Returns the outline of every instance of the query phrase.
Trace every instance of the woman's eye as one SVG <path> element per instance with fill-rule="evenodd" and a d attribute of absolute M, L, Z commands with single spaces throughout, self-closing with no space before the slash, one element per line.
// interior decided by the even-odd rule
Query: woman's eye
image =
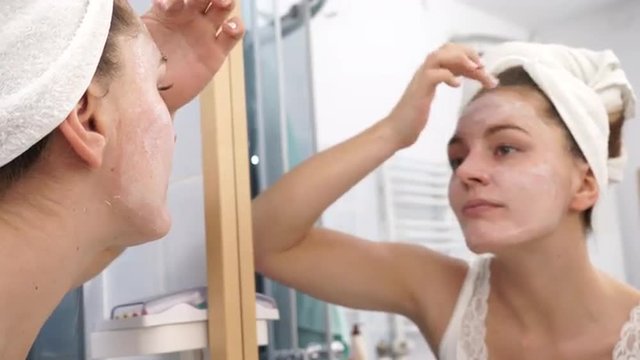
<path fill-rule="evenodd" d="M 461 158 L 451 158 L 449 161 L 450 167 L 453 169 L 451 170 L 456 170 L 462 163 L 463 159 Z"/>
<path fill-rule="evenodd" d="M 497 147 L 495 151 L 497 155 L 502 156 L 504 156 L 514 152 L 518 150 L 512 146 L 508 145 L 501 145 Z"/>
<path fill-rule="evenodd" d="M 158 87 L 158 91 L 165 91 L 171 89 L 173 86 L 173 84 L 169 84 L 171 85 L 164 86 L 160 86 Z"/>

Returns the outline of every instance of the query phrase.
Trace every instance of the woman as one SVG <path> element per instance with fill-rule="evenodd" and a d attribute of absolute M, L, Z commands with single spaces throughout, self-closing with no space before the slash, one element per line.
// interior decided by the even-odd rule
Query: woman
<path fill-rule="evenodd" d="M 633 115 L 633 94 L 612 53 L 599 53 L 557 46 L 530 44 L 505 44 L 486 56 L 486 71 L 475 52 L 462 46 L 448 44 L 428 56 L 392 113 L 362 133 L 307 160 L 256 199 L 253 205 L 256 266 L 263 274 L 323 300 L 354 308 L 400 313 L 414 321 L 440 359 L 612 359 L 640 357 L 640 292 L 600 272 L 589 263 L 586 241 L 593 215 L 598 215 L 597 199 L 607 185 L 607 157 L 616 158 L 621 154 L 620 129 L 623 118 Z M 400 149 L 412 145 L 425 126 L 437 85 L 459 86 L 458 75 L 482 82 L 483 88 L 463 110 L 447 150 L 453 171 L 448 195 L 470 250 L 482 255 L 470 265 L 419 246 L 390 242 L 375 243 L 331 230 L 312 227 L 323 211 L 346 191 Z"/>
<path fill-rule="evenodd" d="M 47 1 L 43 0 L 7 0 L 0 7 L 0 76 L 0 211 L 0 302 L 4 310 L 0 316 L 0 359 L 24 359 L 41 326 L 65 294 L 100 271 L 126 247 L 162 237 L 169 230 L 170 220 L 165 201 L 174 143 L 172 114 L 200 92 L 220 67 L 229 52 L 242 36 L 242 23 L 228 16 L 234 5 L 231 0 L 202 1 L 196 0 L 176 0 L 160 1 L 140 20 L 124 0 Z"/>

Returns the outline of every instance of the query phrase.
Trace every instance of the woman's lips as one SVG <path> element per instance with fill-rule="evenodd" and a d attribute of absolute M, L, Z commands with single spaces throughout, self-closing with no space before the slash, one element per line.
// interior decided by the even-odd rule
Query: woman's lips
<path fill-rule="evenodd" d="M 466 202 L 463 207 L 462 212 L 465 216 L 470 217 L 476 217 L 481 216 L 488 213 L 500 208 L 503 208 L 504 206 L 497 202 L 489 200 L 483 199 L 474 199 Z"/>

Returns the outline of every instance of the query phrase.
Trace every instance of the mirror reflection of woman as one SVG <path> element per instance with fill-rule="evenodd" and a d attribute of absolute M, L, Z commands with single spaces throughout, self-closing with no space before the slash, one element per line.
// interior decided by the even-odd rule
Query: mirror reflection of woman
<path fill-rule="evenodd" d="M 633 115 L 634 96 L 614 54 L 551 45 L 508 43 L 488 52 L 484 65 L 474 51 L 460 45 L 448 44 L 429 55 L 390 114 L 358 135 L 310 158 L 257 198 L 253 204 L 256 268 L 267 276 L 323 300 L 353 308 L 399 313 L 415 321 L 439 359 L 626 359 L 640 357 L 640 292 L 596 269 L 589 260 L 586 239 L 589 231 L 596 231 L 599 195 L 607 189 L 609 177 L 615 177 L 622 160 L 621 123 Z M 453 172 L 448 195 L 470 250 L 481 255 L 470 264 L 416 245 L 393 242 L 371 242 L 355 236 L 313 226 L 324 210 L 345 192 L 399 150 L 413 145 L 428 121 L 430 107 L 438 85 L 460 86 L 460 75 L 480 82 L 483 87 L 463 109 L 447 150 Z M 618 169 L 607 167 L 617 163 Z"/>

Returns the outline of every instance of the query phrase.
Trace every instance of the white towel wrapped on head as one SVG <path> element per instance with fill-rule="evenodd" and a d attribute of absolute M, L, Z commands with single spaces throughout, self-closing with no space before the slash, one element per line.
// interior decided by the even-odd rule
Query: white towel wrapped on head
<path fill-rule="evenodd" d="M 90 84 L 99 63 L 109 31 L 114 0 L 1 0 L 0 8 L 0 167 L 13 160 L 51 132 L 63 121 L 80 99 Z"/>
<path fill-rule="evenodd" d="M 635 96 L 618 59 L 612 51 L 595 51 L 552 44 L 545 44 L 518 42 L 507 42 L 488 49 L 482 56 L 485 67 L 490 74 L 497 75 L 512 67 L 521 66 L 552 102 L 590 165 L 601 189 L 605 188 L 609 181 L 618 183 L 622 179 L 624 156 L 608 160 L 609 119 L 608 113 L 622 111 L 626 120 L 632 118 L 635 112 Z M 479 84 L 469 84 L 479 90 Z M 469 91 L 473 95 L 478 91 Z M 464 99 L 465 104 L 471 99 Z"/>

